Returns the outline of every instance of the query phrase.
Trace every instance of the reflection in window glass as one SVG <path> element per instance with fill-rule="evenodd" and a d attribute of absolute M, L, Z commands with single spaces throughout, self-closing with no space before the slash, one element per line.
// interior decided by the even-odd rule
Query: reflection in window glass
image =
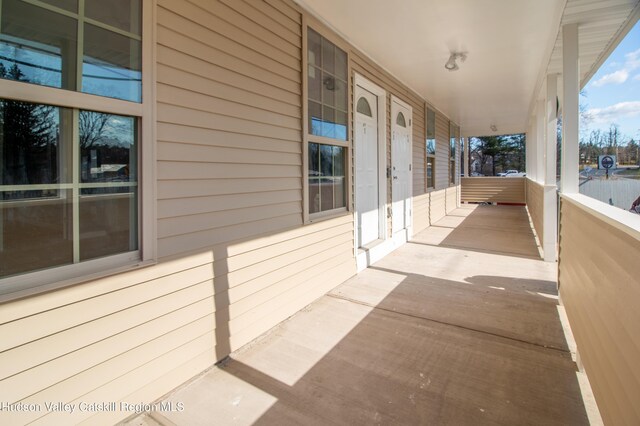
<path fill-rule="evenodd" d="M 435 157 L 430 157 L 428 158 L 427 159 L 427 187 L 430 188 L 434 188 L 435 186 L 434 174 L 435 168 Z"/>
<path fill-rule="evenodd" d="M 396 124 L 402 127 L 406 127 L 406 121 L 404 115 L 400 112 L 399 112 L 396 119 Z"/>
<path fill-rule="evenodd" d="M 347 111 L 348 107 L 347 64 L 347 58 L 346 53 L 310 28 L 308 34 L 308 62 L 309 132 L 314 135 L 341 140 L 347 140 Z"/>
<path fill-rule="evenodd" d="M 346 207 L 345 161 L 345 148 L 334 146 L 309 143 L 309 213 L 316 213 Z"/>
<path fill-rule="evenodd" d="M 368 102 L 365 97 L 361 97 L 357 102 L 357 112 L 365 115 L 369 117 L 372 117 L 372 111 Z"/>
<path fill-rule="evenodd" d="M 431 110 L 432 109 L 427 109 L 427 122 L 426 131 L 427 135 L 426 150 L 428 155 L 436 155 L 435 125 L 435 111 Z"/>
<path fill-rule="evenodd" d="M 87 17 L 100 22 L 137 35 L 141 35 L 141 11 L 140 0 L 109 0 L 107 6 L 104 0 L 84 0 L 85 6 L 85 13 Z"/>
<path fill-rule="evenodd" d="M 0 56 L 1 78 L 66 89 L 137 102 L 141 102 L 141 52 L 140 29 L 141 8 L 139 0 L 87 1 L 85 11 L 110 29 L 99 27 L 78 19 L 78 15 L 71 15 L 67 12 L 48 9 L 42 6 L 17 0 L 1 0 L 0 5 Z M 61 9 L 77 13 L 77 0 L 53 0 L 45 2 Z M 77 58 L 78 42 L 77 38 L 79 22 L 83 25 L 81 29 L 84 33 L 82 58 Z M 78 61 L 82 63 L 82 79 L 77 75 Z M 129 33 L 118 34 L 119 29 Z"/>
<path fill-rule="evenodd" d="M 89 93 L 137 102 L 141 102 L 141 42 L 99 27 L 87 24 L 85 26 L 82 92 Z"/>
<path fill-rule="evenodd" d="M 0 62 L 2 74 L 2 78 L 67 89 L 74 90 L 76 86 L 76 44 L 77 20 L 33 5 L 16 0 L 4 0 L 0 3 L 1 7 L 0 14 Z"/>
<path fill-rule="evenodd" d="M 137 122 L 136 118 L 0 99 L 0 277 L 4 277 L 79 262 L 88 259 L 138 250 L 138 212 L 137 165 L 138 161 Z M 74 160 L 74 151 L 79 152 L 78 160 Z M 78 117 L 75 131 L 74 115 Z"/>

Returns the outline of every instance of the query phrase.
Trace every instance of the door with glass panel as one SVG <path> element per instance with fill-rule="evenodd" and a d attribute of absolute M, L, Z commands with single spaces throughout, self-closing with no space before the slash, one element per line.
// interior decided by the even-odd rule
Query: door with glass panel
<path fill-rule="evenodd" d="M 411 174 L 411 109 L 407 106 L 395 99 L 392 102 L 392 206 L 392 228 L 394 235 L 411 227 L 411 188 L 410 184 Z"/>
<path fill-rule="evenodd" d="M 379 160 L 378 143 L 378 97 L 360 86 L 356 86 L 355 155 L 355 162 L 356 208 L 358 232 L 358 247 L 363 246 L 379 238 L 379 221 L 380 217 L 379 210 L 379 173 L 378 166 Z"/>

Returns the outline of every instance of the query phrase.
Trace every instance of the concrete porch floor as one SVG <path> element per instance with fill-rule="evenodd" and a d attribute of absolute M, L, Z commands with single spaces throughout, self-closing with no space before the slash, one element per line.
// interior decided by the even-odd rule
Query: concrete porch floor
<path fill-rule="evenodd" d="M 562 309 L 558 305 L 556 286 L 556 264 L 541 262 L 524 207 L 464 205 L 376 264 L 351 279 L 240 351 L 168 396 L 166 400 L 184 403 L 184 412 L 153 412 L 132 420 L 127 424 L 202 425 L 320 425 L 333 424 L 366 425 L 370 424 L 435 425 L 579 425 L 600 422 L 595 404 L 587 391 L 584 398 L 585 378 L 577 369 L 561 323 Z"/>

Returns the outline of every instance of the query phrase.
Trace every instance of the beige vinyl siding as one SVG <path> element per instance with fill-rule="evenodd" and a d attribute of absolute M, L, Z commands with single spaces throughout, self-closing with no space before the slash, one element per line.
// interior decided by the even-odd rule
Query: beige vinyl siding
<path fill-rule="evenodd" d="M 640 251 L 640 235 L 637 230 L 620 228 L 596 213 L 564 196 L 561 201 L 559 272 L 560 294 L 568 316 L 580 356 L 605 425 L 636 425 L 640 419 L 640 372 L 638 365 L 640 354 L 640 289 L 638 258 Z"/>
<path fill-rule="evenodd" d="M 449 120 L 442 114 L 436 110 L 436 174 L 435 189 L 437 190 L 449 187 L 449 152 L 450 148 L 449 131 Z"/>
<path fill-rule="evenodd" d="M 413 230 L 414 234 L 418 233 L 426 228 L 430 225 L 429 205 L 430 195 L 427 193 L 413 197 Z"/>
<path fill-rule="evenodd" d="M 507 203 L 525 203 L 525 178 L 521 177 L 506 178 L 504 177 L 475 177 L 471 178 L 462 178 L 462 194 L 461 198 L 463 202 L 484 202 Z"/>
<path fill-rule="evenodd" d="M 158 247 L 161 263 L 6 304 L 0 309 L 0 400 L 12 402 L 153 401 L 290 316 L 355 273 L 352 215 L 346 215 L 302 227 L 302 194 L 301 17 L 294 5 L 279 0 L 265 1 L 185 2 L 160 0 L 157 12 L 157 178 Z M 0 412 L 0 423 L 116 423 L 132 413 L 97 413 L 77 411 L 72 415 Z"/>
<path fill-rule="evenodd" d="M 541 246 L 543 246 L 544 230 L 544 210 L 543 212 L 544 204 L 544 187 L 538 183 L 530 179 L 525 180 L 527 210 L 528 210 L 533 225 Z"/>
<path fill-rule="evenodd" d="M 448 214 L 454 210 L 458 207 L 457 195 L 458 187 L 453 185 L 445 190 L 445 197 L 446 213 Z"/>
<path fill-rule="evenodd" d="M 446 189 L 435 191 L 429 192 L 430 198 L 430 207 L 429 212 L 430 224 L 433 224 L 444 217 L 446 214 Z"/>

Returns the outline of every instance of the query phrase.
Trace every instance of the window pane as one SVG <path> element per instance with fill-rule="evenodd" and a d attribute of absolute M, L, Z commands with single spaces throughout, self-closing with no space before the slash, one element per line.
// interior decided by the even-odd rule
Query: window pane
<path fill-rule="evenodd" d="M 71 121 L 71 111 L 64 108 L 7 100 L 0 100 L 0 151 L 2 172 L 0 176 L 0 185 L 36 185 L 66 183 L 70 181 L 70 172 L 69 168 L 71 152 L 69 143 L 71 136 L 69 125 Z M 62 120 L 63 126 L 59 126 Z"/>
<path fill-rule="evenodd" d="M 432 109 L 427 109 L 427 139 L 435 139 L 435 111 L 431 110 Z"/>
<path fill-rule="evenodd" d="M 87 17 L 106 24 L 120 29 L 129 32 L 139 35 L 141 34 L 141 11 L 140 0 L 85 0 L 85 13 Z"/>
<path fill-rule="evenodd" d="M 0 77 L 8 79 L 72 90 L 76 90 L 76 46 L 77 20 L 16 0 L 2 0 L 1 5 L 0 64 Z"/>
<path fill-rule="evenodd" d="M 337 109 L 346 112 L 347 110 L 347 83 L 336 79 L 335 84 L 335 105 Z"/>
<path fill-rule="evenodd" d="M 332 138 L 336 138 L 335 110 L 332 108 L 327 106 L 323 106 L 323 113 L 322 131 L 320 135 L 325 137 Z"/>
<path fill-rule="evenodd" d="M 323 71 L 322 78 L 322 102 L 324 106 L 335 107 L 336 103 L 335 97 L 336 85 L 336 81 L 335 77 Z"/>
<path fill-rule="evenodd" d="M 324 38 L 322 38 L 322 68 L 326 71 L 334 75 L 335 75 L 335 46 L 330 42 Z"/>
<path fill-rule="evenodd" d="M 335 135 L 336 139 L 347 140 L 347 113 L 340 111 L 336 111 L 336 118 Z"/>
<path fill-rule="evenodd" d="M 71 12 L 78 13 L 78 0 L 40 0 L 41 2 L 52 5 Z"/>
<path fill-rule="evenodd" d="M 322 82 L 321 76 L 321 72 L 319 69 L 309 65 L 308 70 L 308 93 L 309 99 L 314 101 L 321 102 Z"/>
<path fill-rule="evenodd" d="M 80 260 L 84 260 L 137 250 L 137 191 L 135 187 L 107 187 L 99 188 L 82 189 L 79 203 L 80 251 Z"/>
<path fill-rule="evenodd" d="M 309 177 L 309 214 L 320 212 L 320 180 L 317 178 L 313 178 Z"/>
<path fill-rule="evenodd" d="M 346 206 L 346 186 L 344 173 L 345 167 L 345 148 L 328 145 L 324 145 L 309 143 L 309 213 L 314 213 L 341 208 Z M 319 168 L 315 169 L 317 161 Z"/>
<path fill-rule="evenodd" d="M 49 190 L 45 191 L 3 191 L 0 212 L 0 278 L 12 275 L 73 263 L 72 209 L 72 199 L 70 190 Z"/>
<path fill-rule="evenodd" d="M 334 210 L 334 205 L 333 201 L 334 197 L 333 192 L 333 178 L 321 178 L 320 181 L 320 210 L 323 211 Z"/>
<path fill-rule="evenodd" d="M 308 110 L 309 122 L 308 124 L 310 133 L 317 135 L 322 135 L 322 108 L 321 104 L 309 100 L 308 105 Z"/>
<path fill-rule="evenodd" d="M 316 32 L 309 28 L 308 33 L 308 38 L 307 42 L 308 46 L 308 61 L 309 65 L 314 65 L 318 67 L 322 67 L 321 50 L 321 36 Z"/>
<path fill-rule="evenodd" d="M 141 42 L 86 23 L 84 31 L 84 47 L 82 92 L 137 102 L 141 102 Z"/>
<path fill-rule="evenodd" d="M 80 173 L 82 182 L 136 182 L 137 160 L 136 133 L 136 118 L 127 117 L 88 111 L 81 111 L 79 118 L 80 157 L 81 165 Z"/>
<path fill-rule="evenodd" d="M 400 112 L 399 112 L 396 118 L 396 124 L 402 127 L 406 127 L 406 121 L 404 115 Z"/>
<path fill-rule="evenodd" d="M 372 117 L 372 111 L 368 102 L 365 97 L 361 97 L 357 102 L 357 109 L 356 107 L 357 112 L 365 115 L 369 117 Z"/>
<path fill-rule="evenodd" d="M 335 49 L 336 54 L 335 75 L 340 79 L 346 81 L 347 79 L 347 56 L 345 52 L 338 48 Z"/>
<path fill-rule="evenodd" d="M 435 185 L 434 184 L 434 170 L 435 158 L 428 158 L 427 161 L 427 187 L 432 189 Z"/>

